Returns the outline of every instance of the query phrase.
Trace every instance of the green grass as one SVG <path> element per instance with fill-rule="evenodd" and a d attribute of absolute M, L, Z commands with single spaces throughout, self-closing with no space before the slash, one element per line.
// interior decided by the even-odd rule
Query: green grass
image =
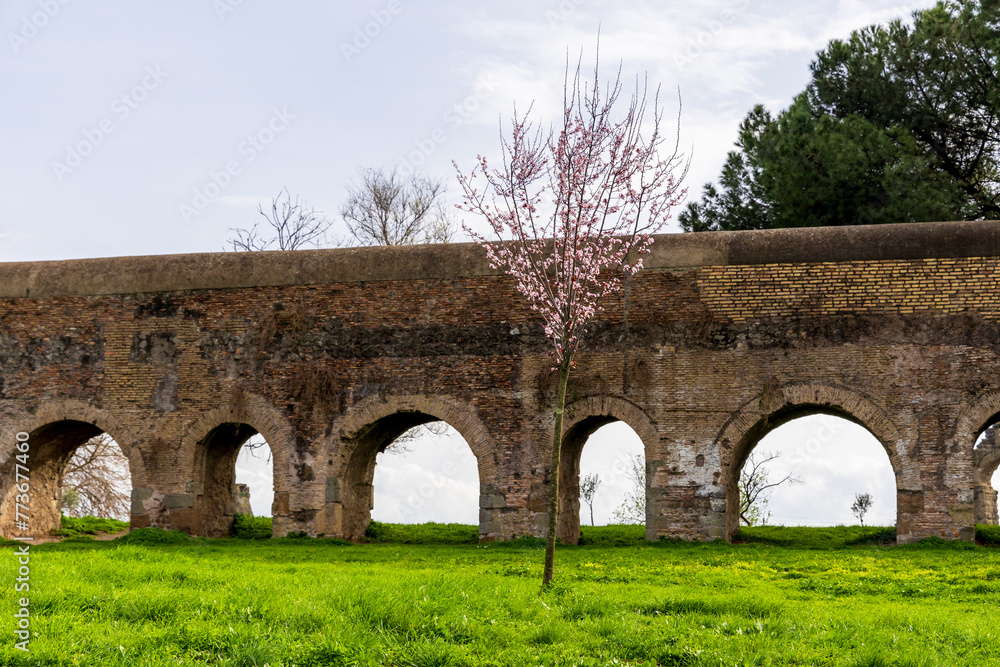
<path fill-rule="evenodd" d="M 372 521 L 365 533 L 366 541 L 372 543 L 392 543 L 420 545 L 425 544 L 447 545 L 476 544 L 479 540 L 479 531 L 477 526 L 458 524 L 451 524 L 429 523 L 414 525 L 389 524 Z"/>
<path fill-rule="evenodd" d="M 380 542 L 352 546 L 329 539 L 210 540 L 143 528 L 112 542 L 68 542 L 31 547 L 31 603 L 33 639 L 29 655 L 14 649 L 11 637 L 15 595 L 0 594 L 0 612 L 8 639 L 0 643 L 0 666 L 94 666 L 209 665 L 290 667 L 294 665 L 502 666 L 549 665 L 782 665 L 911 666 L 1000 665 L 1000 549 L 933 542 L 899 547 L 847 543 L 872 538 L 868 528 L 746 530 L 747 543 L 638 542 L 642 527 L 583 528 L 584 545 L 558 548 L 556 583 L 549 591 L 540 589 L 543 550 L 539 539 L 487 544 L 417 544 L 436 534 L 458 540 L 475 533 L 475 526 L 380 526 Z M 0 576 L 12 589 L 17 561 L 0 550 Z"/>
<path fill-rule="evenodd" d="M 233 532 L 234 537 L 242 539 L 266 539 L 272 536 L 272 517 L 256 517 L 252 515 L 236 514 L 234 519 Z"/>
<path fill-rule="evenodd" d="M 79 518 L 62 515 L 60 530 L 55 531 L 55 535 L 66 537 L 75 537 L 83 535 L 96 535 L 100 533 L 107 533 L 111 534 L 120 532 L 129 528 L 129 523 L 113 519 L 94 517 L 90 516 Z"/>
<path fill-rule="evenodd" d="M 895 543 L 896 537 L 895 528 L 891 527 L 854 526 L 812 527 L 758 526 L 754 527 L 741 527 L 736 540 L 741 542 L 791 546 L 802 548 L 824 549 L 863 545 L 890 545 Z"/>

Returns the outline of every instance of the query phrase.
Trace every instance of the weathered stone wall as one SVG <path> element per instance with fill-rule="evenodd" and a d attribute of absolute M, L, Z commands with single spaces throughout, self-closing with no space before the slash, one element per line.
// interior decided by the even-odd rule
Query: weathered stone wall
<path fill-rule="evenodd" d="M 157 525 L 210 535 L 223 533 L 236 510 L 233 463 L 241 442 L 259 431 L 274 456 L 274 530 L 358 537 L 368 522 L 375 454 L 413 425 L 441 418 L 459 430 L 477 458 L 480 478 L 480 530 L 486 540 L 541 533 L 545 525 L 545 481 L 555 380 L 538 320 L 476 246 L 442 246 L 150 257 L 0 265 L 0 533 L 12 532 L 11 457 L 16 432 L 28 432 L 36 448 L 34 493 L 55 502 L 63 457 L 97 428 L 113 435 L 129 458 L 133 479 L 132 526 Z M 571 380 L 560 537 L 572 542 L 579 526 L 575 476 L 585 436 L 611 419 L 627 422 L 644 440 L 648 473 L 647 537 L 723 538 L 735 530 L 735 480 L 747 455 L 766 432 L 787 420 L 817 411 L 841 415 L 865 425 L 883 443 L 897 477 L 899 539 L 933 536 L 970 539 L 976 513 L 989 520 L 989 501 L 982 485 L 998 462 L 974 450 L 975 437 L 1000 414 L 1000 373 L 1000 223 L 982 222 L 659 236 L 646 266 L 593 324 Z"/>

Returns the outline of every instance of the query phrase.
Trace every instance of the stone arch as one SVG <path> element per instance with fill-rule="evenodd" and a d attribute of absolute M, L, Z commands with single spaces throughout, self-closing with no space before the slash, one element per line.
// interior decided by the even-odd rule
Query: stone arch
<path fill-rule="evenodd" d="M 0 436 L 0 524 L 0 535 L 12 534 L 14 517 L 8 497 L 13 493 L 14 474 L 12 468 L 17 433 L 26 431 L 30 436 L 29 467 L 32 492 L 32 530 L 41 535 L 58 528 L 61 511 L 61 486 L 63 470 L 74 451 L 92 437 L 105 432 L 115 440 L 128 460 L 133 489 L 146 484 L 146 468 L 136 435 L 111 413 L 78 400 L 59 400 L 45 403 L 32 414 L 11 420 Z"/>
<path fill-rule="evenodd" d="M 984 448 L 976 449 L 975 444 L 980 434 L 991 425 L 1000 421 L 1000 391 L 993 391 L 979 398 L 963 411 L 956 423 L 955 433 L 948 450 L 971 453 L 974 523 L 998 524 L 998 511 L 997 492 L 992 485 L 992 476 L 1000 465 L 1000 444 L 995 440 L 986 443 Z"/>
<path fill-rule="evenodd" d="M 580 535 L 580 491 L 579 486 L 580 464 L 583 448 L 590 436 L 603 426 L 618 420 L 626 424 L 642 439 L 648 472 L 650 461 L 654 460 L 652 445 L 657 442 L 657 432 L 653 421 L 646 412 L 636 405 L 622 398 L 603 395 L 595 395 L 576 400 L 567 406 L 559 474 L 559 509 L 557 527 L 557 537 L 565 544 L 578 544 Z M 648 509 L 649 477 L 647 473 L 646 492 Z"/>
<path fill-rule="evenodd" d="M 923 493 L 918 471 L 908 464 L 907 443 L 899 429 L 886 412 L 867 397 L 853 390 L 842 387 L 817 384 L 774 384 L 736 411 L 719 432 L 715 440 L 719 453 L 726 499 L 725 533 L 727 540 L 731 540 L 739 527 L 739 498 L 737 484 L 740 472 L 750 453 L 765 434 L 794 419 L 814 414 L 828 414 L 846 419 L 862 426 L 872 433 L 883 447 L 888 457 L 896 479 L 897 495 L 897 536 L 909 535 L 909 508 L 922 503 L 922 496 L 910 503 L 910 495 Z"/>
<path fill-rule="evenodd" d="M 479 478 L 481 508 L 483 497 L 495 497 L 497 493 L 494 484 L 499 466 L 498 448 L 484 425 L 477 416 L 477 410 L 474 404 L 428 395 L 372 396 L 354 405 L 334 423 L 328 449 L 329 477 L 327 487 L 327 501 L 340 507 L 335 531 L 348 539 L 360 539 L 369 525 L 373 499 L 372 490 L 376 455 L 401 434 L 415 426 L 435 421 L 443 421 L 459 432 L 476 458 Z M 480 513 L 480 533 L 483 534 L 483 509 Z"/>
<path fill-rule="evenodd" d="M 174 528 L 211 536 L 223 536 L 229 533 L 235 511 L 235 461 L 240 448 L 251 436 L 260 433 L 267 442 L 273 459 L 275 500 L 272 509 L 274 535 L 283 535 L 288 529 L 283 523 L 289 512 L 289 499 L 297 490 L 295 430 L 279 410 L 262 397 L 241 392 L 234 392 L 229 403 L 204 412 L 185 432 L 179 448 L 178 458 L 192 477 L 184 489 L 187 500 L 172 510 L 170 523 Z"/>

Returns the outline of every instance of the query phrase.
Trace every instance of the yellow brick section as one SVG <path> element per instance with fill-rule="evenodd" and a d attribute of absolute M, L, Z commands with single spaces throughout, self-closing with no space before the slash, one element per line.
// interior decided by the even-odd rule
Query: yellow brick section
<path fill-rule="evenodd" d="M 714 316 L 738 323 L 753 319 L 772 317 L 883 313 L 951 315 L 967 311 L 977 312 L 987 319 L 1000 319 L 1000 261 L 995 257 L 971 257 L 967 258 L 943 259 L 856 261 L 837 263 L 741 265 L 704 267 L 698 271 L 697 283 L 702 301 Z"/>

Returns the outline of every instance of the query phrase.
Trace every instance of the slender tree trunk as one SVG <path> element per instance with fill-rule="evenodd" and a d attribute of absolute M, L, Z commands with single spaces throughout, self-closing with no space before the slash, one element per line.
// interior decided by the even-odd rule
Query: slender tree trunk
<path fill-rule="evenodd" d="M 594 525 L 593 507 L 591 503 L 589 506 L 590 510 L 590 515 L 592 528 L 595 524 Z"/>
<path fill-rule="evenodd" d="M 559 382 L 555 410 L 555 421 L 551 461 L 549 472 L 549 499 L 548 532 L 546 540 L 545 561 L 543 576 L 543 587 L 551 584 L 554 574 L 554 557 L 558 516 L 559 490 L 558 486 L 563 424 L 563 417 L 570 365 L 570 358 L 568 354 L 559 366 Z"/>

